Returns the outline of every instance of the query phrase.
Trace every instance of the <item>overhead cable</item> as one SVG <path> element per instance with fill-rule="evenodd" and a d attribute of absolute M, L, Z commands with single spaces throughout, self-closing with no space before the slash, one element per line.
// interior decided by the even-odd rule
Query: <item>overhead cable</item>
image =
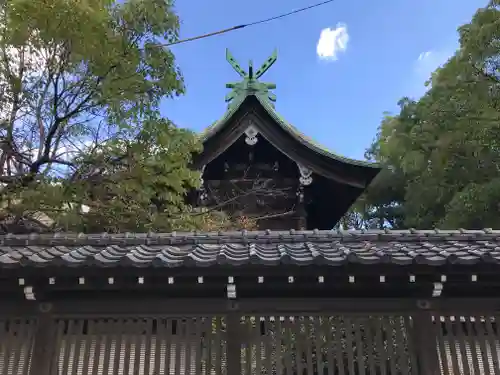
<path fill-rule="evenodd" d="M 246 24 L 239 25 L 217 31 L 188 38 L 177 40 L 177 41 L 160 45 L 166 47 L 189 42 L 196 40 L 208 38 L 214 36 L 223 34 L 244 28 L 266 23 L 290 16 L 299 13 L 318 7 L 325 5 L 336 0 L 326 0 L 321 2 L 313 4 L 308 6 L 275 16 L 269 18 L 263 19 Z"/>

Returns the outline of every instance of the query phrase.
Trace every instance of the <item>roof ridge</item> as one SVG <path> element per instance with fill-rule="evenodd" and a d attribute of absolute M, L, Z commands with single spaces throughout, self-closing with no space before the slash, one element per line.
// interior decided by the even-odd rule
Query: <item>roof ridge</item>
<path fill-rule="evenodd" d="M 190 242 L 203 243 L 236 241 L 234 242 L 263 241 L 308 242 L 340 240 L 345 241 L 410 241 L 426 239 L 431 240 L 448 239 L 465 240 L 485 237 L 487 238 L 500 237 L 500 231 L 487 228 L 480 230 L 468 230 L 464 229 L 450 230 L 417 230 L 413 229 L 401 230 L 311 230 L 301 231 L 297 230 L 277 231 L 268 230 L 264 231 L 249 231 L 189 232 L 152 232 L 90 233 L 61 232 L 49 233 L 15 234 L 11 233 L 0 235 L 0 243 L 4 245 L 11 243 L 22 244 L 29 244 L 97 243 L 103 244 L 119 243 L 126 244 L 153 243 Z"/>

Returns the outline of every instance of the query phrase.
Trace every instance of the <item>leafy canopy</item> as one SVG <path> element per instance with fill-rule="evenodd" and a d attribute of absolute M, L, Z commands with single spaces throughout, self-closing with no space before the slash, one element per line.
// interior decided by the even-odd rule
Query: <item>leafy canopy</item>
<path fill-rule="evenodd" d="M 162 100 L 182 94 L 184 90 L 183 80 L 171 51 L 161 45 L 177 39 L 179 23 L 171 0 L 129 0 L 123 1 L 101 0 L 11 0 L 3 4 L 0 15 L 0 146 L 1 218 L 6 226 L 24 219 L 42 221 L 52 229 L 93 231 L 154 230 L 168 230 L 204 226 L 208 218 L 191 215 L 191 208 L 185 203 L 184 196 L 189 189 L 198 185 L 199 174 L 189 168 L 192 154 L 201 148 L 196 136 L 187 130 L 180 129 L 159 114 L 159 105 Z"/>
<path fill-rule="evenodd" d="M 358 207 L 348 215 L 365 219 L 360 225 L 381 227 L 452 228 L 462 227 L 471 228 L 500 227 L 500 1 L 494 0 L 487 7 L 479 9 L 469 23 L 459 28 L 460 48 L 446 63 L 431 75 L 428 92 L 416 101 L 405 97 L 399 102 L 400 108 L 399 115 L 384 117 L 376 139 L 367 154 L 371 158 L 383 164 L 386 168 L 369 189 L 363 201 L 363 207 Z"/>

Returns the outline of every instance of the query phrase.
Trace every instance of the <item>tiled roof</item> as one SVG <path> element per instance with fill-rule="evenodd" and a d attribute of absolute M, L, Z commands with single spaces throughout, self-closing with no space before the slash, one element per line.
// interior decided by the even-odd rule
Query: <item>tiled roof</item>
<path fill-rule="evenodd" d="M 500 263 L 500 230 L 486 230 L 475 231 L 460 230 L 452 231 L 431 230 L 427 231 L 283 231 L 196 233 L 93 234 L 70 234 L 66 233 L 0 236 L 0 267 L 63 265 L 61 266 L 107 266 L 130 265 L 140 267 L 152 266 L 167 267 L 259 264 L 266 265 L 288 264 L 305 265 L 313 264 L 338 265 L 351 262 L 365 264 L 390 263 L 401 265 L 417 264 L 440 265 L 445 263 L 472 264 L 483 262 Z"/>

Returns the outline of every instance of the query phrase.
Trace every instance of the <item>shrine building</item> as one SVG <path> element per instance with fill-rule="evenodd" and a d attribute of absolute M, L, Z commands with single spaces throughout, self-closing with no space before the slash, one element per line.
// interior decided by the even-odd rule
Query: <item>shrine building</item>
<path fill-rule="evenodd" d="M 49 234 L 8 234 L 0 236 L 0 375 L 459 375 L 500 374 L 500 340 L 497 319 L 500 309 L 500 230 L 388 230 L 344 231 L 332 229 L 380 172 L 378 165 L 347 159 L 323 148 L 288 123 L 275 109 L 274 85 L 260 80 L 276 61 L 276 52 L 255 71 L 251 63 L 245 71 L 227 51 L 227 60 L 239 76 L 239 81 L 228 84 L 227 111 L 202 134 L 204 150 L 194 158 L 194 166 L 202 171 L 203 187 L 186 198 L 208 209 L 220 206 L 231 216 L 254 218 L 258 230 L 199 233 L 195 232 L 98 234 L 57 233 Z"/>

